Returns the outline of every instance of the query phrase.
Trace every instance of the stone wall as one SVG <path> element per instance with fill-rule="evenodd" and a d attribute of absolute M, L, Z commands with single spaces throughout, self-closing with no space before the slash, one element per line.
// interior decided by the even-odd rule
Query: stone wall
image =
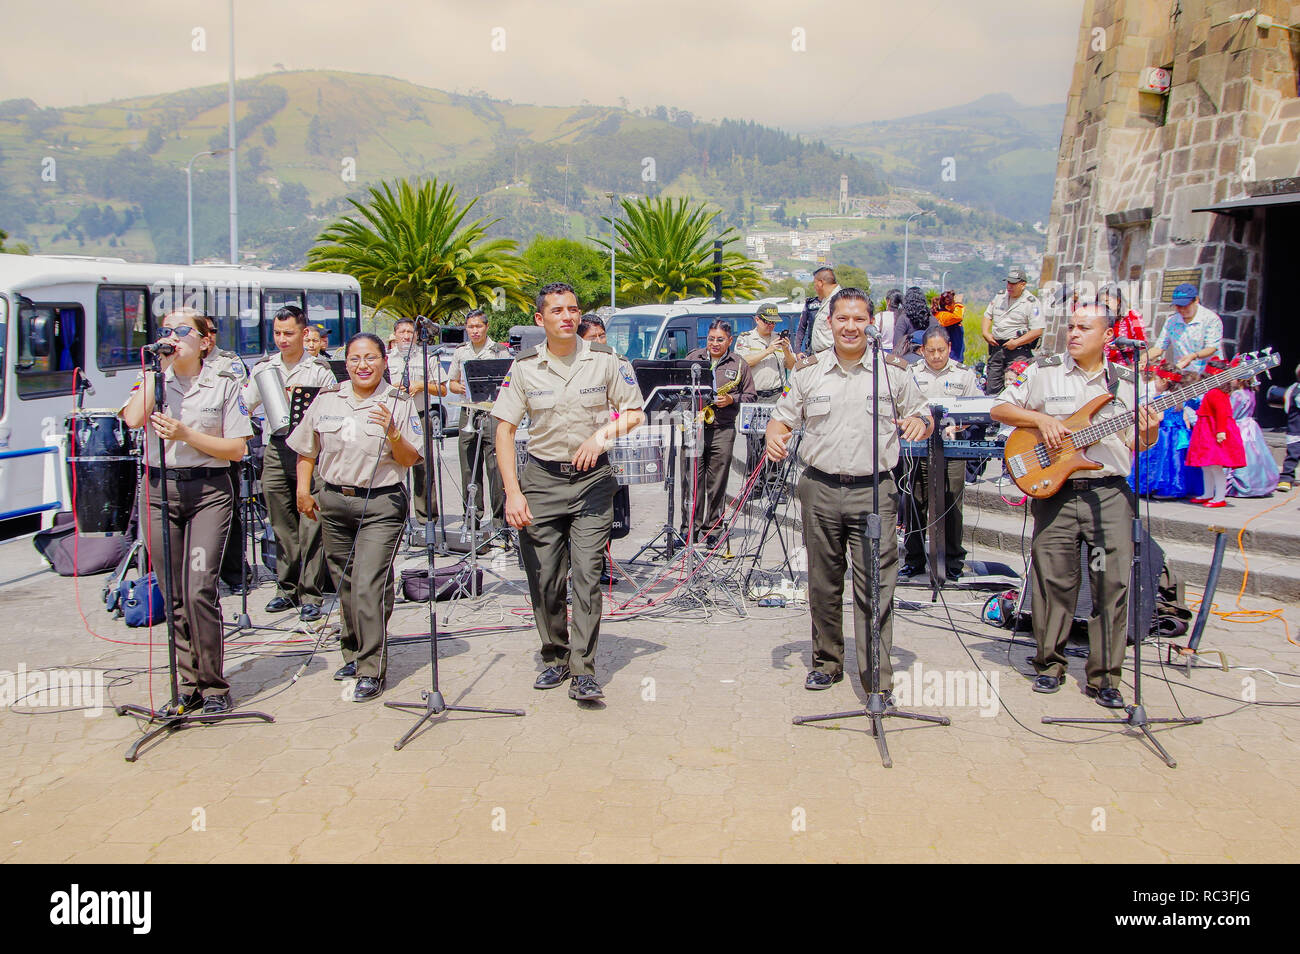
<path fill-rule="evenodd" d="M 1263 216 L 1259 213 L 1234 216 L 1192 211 L 1213 203 L 1278 192 L 1300 192 L 1300 100 L 1297 96 L 1298 34 L 1280 27 L 1300 24 L 1299 0 L 1086 0 L 1059 155 L 1042 281 L 1133 281 L 1148 328 L 1156 331 L 1172 308 L 1160 299 L 1166 270 L 1198 269 L 1202 302 L 1222 315 L 1229 344 L 1255 348 L 1261 295 Z M 1144 68 L 1150 66 L 1171 68 L 1172 84 L 1167 97 L 1138 91 Z M 1252 6 L 1281 26 L 1260 30 L 1256 19 L 1228 20 Z M 1063 318 L 1057 314 L 1049 323 L 1048 343 L 1059 350 L 1064 340 Z"/>

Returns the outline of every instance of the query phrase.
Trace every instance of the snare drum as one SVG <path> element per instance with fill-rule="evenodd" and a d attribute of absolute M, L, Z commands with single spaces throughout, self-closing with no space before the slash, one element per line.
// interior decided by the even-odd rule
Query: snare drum
<path fill-rule="evenodd" d="M 666 480 L 665 449 L 658 435 L 648 434 L 642 435 L 635 433 L 615 439 L 610 446 L 609 457 L 616 480 L 622 485 L 645 484 Z"/>
<path fill-rule="evenodd" d="M 68 466 L 70 491 L 75 487 L 73 506 L 81 533 L 121 533 L 127 531 L 134 502 L 138 477 L 138 437 L 114 411 L 105 409 L 79 410 L 64 419 L 69 441 Z"/>

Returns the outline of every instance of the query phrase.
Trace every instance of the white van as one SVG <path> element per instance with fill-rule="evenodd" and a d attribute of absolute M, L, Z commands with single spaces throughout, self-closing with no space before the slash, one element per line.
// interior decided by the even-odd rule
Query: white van
<path fill-rule="evenodd" d="M 614 351 L 632 360 L 641 359 L 667 360 L 684 359 L 689 352 L 705 346 L 709 324 L 719 318 L 731 322 L 734 337 L 753 329 L 755 314 L 761 304 L 776 304 L 782 319 L 775 330 L 788 332 L 792 339 L 803 308 L 803 302 L 769 298 L 746 302 L 717 304 L 711 299 L 698 298 L 685 300 L 666 305 L 657 304 L 633 306 L 618 310 L 606 322 L 607 342 Z"/>

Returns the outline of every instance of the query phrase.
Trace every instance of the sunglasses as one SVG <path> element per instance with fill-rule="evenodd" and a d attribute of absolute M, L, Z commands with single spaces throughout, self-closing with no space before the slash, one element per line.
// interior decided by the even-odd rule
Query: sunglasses
<path fill-rule="evenodd" d="M 192 333 L 199 334 L 198 330 L 190 326 L 180 326 L 178 327 L 163 327 L 159 329 L 158 334 L 159 341 L 165 339 L 174 335 L 181 338 L 187 337 Z"/>

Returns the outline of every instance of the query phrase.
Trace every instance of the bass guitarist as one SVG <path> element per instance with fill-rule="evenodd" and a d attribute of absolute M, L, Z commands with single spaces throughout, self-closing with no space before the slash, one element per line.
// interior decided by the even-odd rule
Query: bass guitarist
<path fill-rule="evenodd" d="M 1031 580 L 1033 604 L 1032 627 L 1038 650 L 1032 661 L 1037 674 L 1032 690 L 1051 694 L 1061 689 L 1067 666 L 1065 650 L 1081 584 L 1080 541 L 1086 542 L 1094 613 L 1089 622 L 1089 652 L 1086 668 L 1086 695 L 1104 707 L 1118 709 L 1126 706 L 1119 690 L 1127 633 L 1127 594 L 1132 553 L 1131 525 L 1133 510 L 1127 481 L 1133 460 L 1132 432 L 1109 436 L 1088 448 L 1088 456 L 1102 467 L 1085 478 L 1068 480 L 1053 496 L 1031 502 L 1034 523 Z M 994 420 L 1017 427 L 1036 428 L 1050 451 L 1061 452 L 1072 432 L 1061 422 L 1107 391 L 1115 397 L 1092 418 L 1095 423 L 1132 410 L 1132 370 L 1105 360 L 1105 348 L 1114 338 L 1114 317 L 1100 305 L 1078 307 L 1069 319 L 1067 354 L 1040 358 L 1008 383 L 991 413 Z M 1158 439 L 1159 417 L 1144 407 L 1139 413 L 1139 450 L 1144 450 Z"/>

